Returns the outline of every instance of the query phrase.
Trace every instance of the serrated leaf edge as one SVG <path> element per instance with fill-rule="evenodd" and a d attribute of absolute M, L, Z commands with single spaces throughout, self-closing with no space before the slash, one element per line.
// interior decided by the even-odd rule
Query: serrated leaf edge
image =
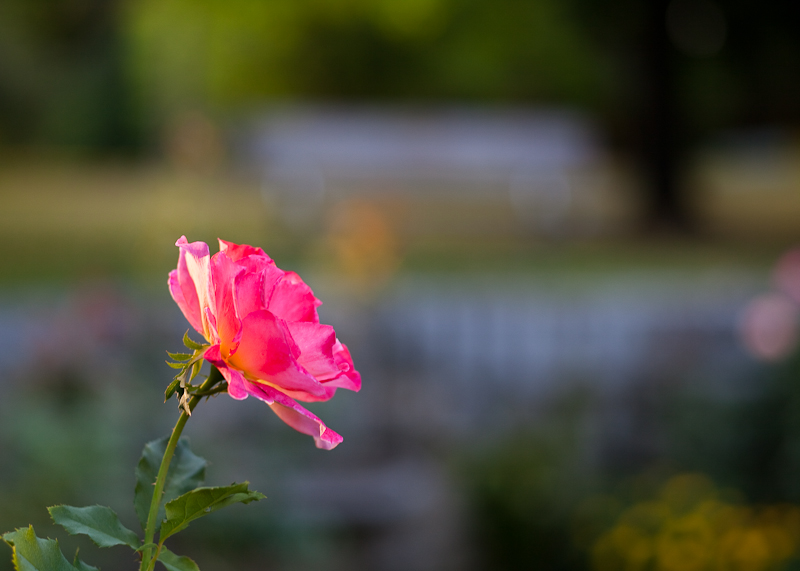
<path fill-rule="evenodd" d="M 254 490 L 249 490 L 249 481 L 238 483 L 233 483 L 228 486 L 201 486 L 187 492 L 165 504 L 165 513 L 168 506 L 182 500 L 186 497 L 199 491 L 229 488 L 241 487 L 245 488 L 237 491 L 232 491 L 228 494 L 214 501 L 213 503 L 202 510 L 203 513 L 195 512 L 193 517 L 186 518 L 173 529 L 169 530 L 165 535 L 159 537 L 159 544 L 163 544 L 166 539 L 172 535 L 181 531 L 187 527 L 189 523 L 215 510 L 209 510 L 214 505 L 220 503 L 239 495 L 251 496 L 232 501 L 230 505 L 234 503 L 239 503 L 248 504 L 255 501 L 266 499 L 266 495 Z M 161 523 L 161 529 L 163 534 L 164 525 L 170 520 L 168 516 Z"/>
<path fill-rule="evenodd" d="M 54 542 L 54 546 L 61 556 L 66 564 L 74 568 L 74 565 L 70 564 L 69 560 L 64 556 L 61 550 L 58 539 L 52 539 L 48 537 L 40 538 L 36 533 L 31 523 L 25 528 L 15 528 L 14 531 L 3 533 L 0 537 L 7 544 L 12 548 L 12 562 L 14 565 L 16 571 L 19 571 L 20 568 L 18 563 L 20 558 L 32 568 L 36 568 L 29 560 L 19 553 L 17 545 L 6 537 L 16 532 L 30 533 L 33 537 L 34 541 L 39 540 L 50 541 Z"/>
<path fill-rule="evenodd" d="M 55 525 L 61 526 L 70 535 L 87 535 L 95 545 L 102 548 L 113 547 L 119 545 L 125 545 L 135 550 L 138 550 L 136 546 L 114 537 L 100 530 L 97 531 L 114 539 L 123 542 L 108 546 L 101 546 L 92 538 L 90 534 L 83 532 L 72 532 L 62 523 L 56 521 L 51 510 L 60 507 L 78 509 L 83 509 L 73 506 L 69 506 L 65 504 L 58 504 L 53 506 L 47 507 L 48 512 Z M 97 504 L 90 506 L 83 506 L 83 508 L 92 507 L 97 507 L 104 508 L 110 511 L 124 531 L 129 532 L 136 538 L 137 543 L 140 542 L 138 535 L 132 530 L 126 527 L 119 519 L 119 517 L 113 509 L 107 506 L 104 506 Z"/>

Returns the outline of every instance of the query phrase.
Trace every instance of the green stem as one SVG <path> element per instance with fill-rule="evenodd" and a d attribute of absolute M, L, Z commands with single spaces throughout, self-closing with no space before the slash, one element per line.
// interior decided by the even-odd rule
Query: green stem
<path fill-rule="evenodd" d="M 148 567 L 148 571 L 152 571 L 155 569 L 155 565 L 157 561 L 160 554 L 161 548 L 162 550 L 163 543 L 159 543 L 156 549 L 156 552 L 153 557 L 151 562 Z"/>
<path fill-rule="evenodd" d="M 169 467 L 181 434 L 189 416 L 186 412 L 182 411 L 169 440 L 157 475 L 145 532 L 145 544 L 153 543 L 156 528 L 159 509 L 161 504 L 164 487 Z M 198 392 L 202 393 L 206 392 L 218 382 L 224 379 L 216 368 L 212 367 L 210 374 L 204 383 L 199 387 Z M 150 568 L 152 547 L 144 549 L 140 569 L 140 571 L 146 571 Z M 194 395 L 189 402 L 189 409 L 193 411 L 203 395 Z M 152 560 L 153 566 L 156 560 Z"/>
<path fill-rule="evenodd" d="M 218 386 L 210 390 L 206 391 L 200 391 L 198 386 L 198 390 L 192 393 L 191 392 L 192 396 L 201 397 L 213 396 L 214 395 L 223 392 L 227 392 L 228 388 L 227 383 L 223 383 Z"/>

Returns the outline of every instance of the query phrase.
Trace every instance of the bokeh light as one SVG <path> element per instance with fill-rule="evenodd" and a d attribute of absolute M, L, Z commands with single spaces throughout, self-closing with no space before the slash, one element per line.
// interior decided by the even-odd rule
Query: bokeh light
<path fill-rule="evenodd" d="M 740 323 L 740 329 L 743 341 L 748 350 L 755 356 L 768 361 L 779 359 L 786 356 L 795 348 L 798 334 L 798 306 L 791 298 L 779 293 L 770 293 L 758 297 L 751 301 L 743 313 Z"/>

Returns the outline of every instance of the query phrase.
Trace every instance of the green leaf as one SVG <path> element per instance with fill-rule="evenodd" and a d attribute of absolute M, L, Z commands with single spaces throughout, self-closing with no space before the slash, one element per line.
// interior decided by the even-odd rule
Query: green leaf
<path fill-rule="evenodd" d="M 201 369 L 203 362 L 202 360 L 198 360 L 193 364 L 190 378 L 193 378 L 198 375 Z"/>
<path fill-rule="evenodd" d="M 160 542 L 162 542 L 168 537 L 186 528 L 190 522 L 234 503 L 248 503 L 266 498 L 261 493 L 248 490 L 248 482 L 221 487 L 204 487 L 193 490 L 167 503 L 165 507 L 167 520 L 162 523 Z"/>
<path fill-rule="evenodd" d="M 169 361 L 165 361 L 165 363 L 169 366 L 174 369 L 179 369 L 181 370 L 187 368 L 187 364 L 183 363 L 174 363 Z"/>
<path fill-rule="evenodd" d="M 167 353 L 173 360 L 180 361 L 187 361 L 191 359 L 194 355 L 193 354 L 185 353 L 174 353 L 167 351 Z"/>
<path fill-rule="evenodd" d="M 188 443 L 185 439 L 181 439 L 176 448 L 165 482 L 164 493 L 157 521 L 160 523 L 164 517 L 164 510 L 163 503 L 171 500 L 197 487 L 203 483 L 207 461 L 191 452 Z M 147 444 L 144 448 L 142 456 L 136 468 L 136 482 L 134 503 L 136 512 L 143 530 L 146 527 L 154 486 L 163 455 L 170 437 L 164 437 Z"/>
<path fill-rule="evenodd" d="M 158 559 L 166 568 L 169 571 L 200 571 L 197 565 L 191 558 L 184 556 L 179 556 L 173 553 L 166 548 L 162 546 Z"/>
<path fill-rule="evenodd" d="M 80 550 L 76 550 L 76 553 L 73 562 L 73 566 L 79 571 L 99 571 L 99 569 L 95 567 L 89 565 L 80 560 L 78 555 Z"/>
<path fill-rule="evenodd" d="M 6 533 L 2 537 L 5 542 L 13 548 L 12 560 L 16 571 L 75 571 L 75 567 L 63 556 L 56 540 L 37 538 L 32 525 L 25 529 L 18 529 L 13 532 Z"/>
<path fill-rule="evenodd" d="M 168 386 L 165 392 L 165 402 L 167 402 L 170 398 L 177 390 L 180 385 L 180 378 L 176 377 Z"/>
<path fill-rule="evenodd" d="M 195 351 L 204 348 L 204 345 L 196 342 L 191 339 L 188 334 L 189 330 L 187 330 L 183 338 L 183 342 L 186 347 Z"/>
<path fill-rule="evenodd" d="M 122 525 L 117 515 L 111 508 L 98 505 L 79 508 L 69 506 L 60 505 L 47 508 L 54 522 L 62 526 L 69 533 L 73 535 L 80 534 L 88 535 L 98 547 L 109 547 L 117 545 L 127 545 L 135 550 L 139 547 L 140 541 L 136 533 Z"/>

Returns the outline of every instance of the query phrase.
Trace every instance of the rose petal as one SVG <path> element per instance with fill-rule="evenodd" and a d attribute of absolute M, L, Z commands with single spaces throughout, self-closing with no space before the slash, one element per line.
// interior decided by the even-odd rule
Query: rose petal
<path fill-rule="evenodd" d="M 333 357 L 342 373 L 335 379 L 326 384 L 355 391 L 359 391 L 361 387 L 361 374 L 355 369 L 348 347 L 336 339 L 333 349 Z"/>
<path fill-rule="evenodd" d="M 241 336 L 237 350 L 227 358 L 228 364 L 254 377 L 265 381 L 282 389 L 305 392 L 318 397 L 326 394 L 324 387 L 302 367 L 297 363 L 296 358 L 300 353 L 290 335 L 275 316 L 266 309 L 248 314 L 242 321 Z"/>
<path fill-rule="evenodd" d="M 251 273 L 245 271 L 237 276 L 234 289 L 235 289 L 236 311 L 237 315 L 242 318 L 252 312 L 266 309 L 263 298 L 263 273 L 259 272 L 255 273 Z"/>
<path fill-rule="evenodd" d="M 205 323 L 209 329 L 209 333 L 207 339 L 212 343 L 218 343 L 219 339 L 217 334 L 216 323 L 216 318 L 213 312 L 211 307 L 206 307 L 203 313 L 205 319 Z"/>
<path fill-rule="evenodd" d="M 220 252 L 225 252 L 234 262 L 246 256 L 254 255 L 266 258 L 267 260 L 272 261 L 261 248 L 255 247 L 248 245 L 241 245 L 219 239 Z"/>
<path fill-rule="evenodd" d="M 201 325 L 195 328 L 202 334 L 203 332 L 201 310 L 197 293 L 197 288 L 189 272 L 187 267 L 185 251 L 180 246 L 188 243 L 184 235 L 175 243 L 179 248 L 179 257 L 177 269 L 177 280 L 187 307 L 188 311 L 187 319 L 192 323 L 196 322 Z M 190 314 L 193 318 L 188 318 Z"/>
<path fill-rule="evenodd" d="M 278 282 L 268 297 L 267 307 L 273 314 L 282 319 L 295 322 L 302 321 L 319 323 L 319 318 L 316 308 L 322 304 L 314 295 L 310 287 L 294 272 L 286 272 L 282 279 Z"/>
<path fill-rule="evenodd" d="M 247 382 L 241 372 L 228 366 L 224 361 L 221 354 L 219 345 L 214 345 L 205 352 L 204 358 L 217 368 L 228 383 L 228 394 L 233 398 L 237 400 L 242 400 L 247 398 L 248 394 L 245 387 Z"/>
<path fill-rule="evenodd" d="M 326 382 L 322 386 L 322 392 L 318 392 L 314 394 L 305 391 L 293 390 L 282 387 L 280 389 L 281 392 L 294 399 L 304 402 L 321 402 L 329 400 L 335 395 L 337 387 L 333 386 Z M 262 386 L 273 386 L 268 383 L 257 380 L 252 383 Z"/>
<path fill-rule="evenodd" d="M 277 267 L 274 261 L 267 256 L 249 255 L 240 258 L 234 261 L 239 265 L 246 268 L 247 272 L 258 272 L 262 271 L 266 268 L 271 268 L 278 271 L 278 276 L 282 276 L 285 272 Z"/>
<path fill-rule="evenodd" d="M 253 256 L 241 260 L 237 263 L 242 265 L 245 270 L 236 281 L 236 292 L 237 314 L 242 318 L 252 312 L 267 309 L 266 304 L 265 289 L 271 292 L 277 282 L 282 278 L 285 273 L 273 264 L 263 264 L 247 263 L 251 261 L 256 261 Z M 249 268 L 260 266 L 252 272 Z"/>
<path fill-rule="evenodd" d="M 321 382 L 331 380 L 342 373 L 334 358 L 332 352 L 336 339 L 333 327 L 317 323 L 307 322 L 287 322 L 287 327 L 295 342 L 300 347 L 300 355 L 297 359 L 298 363 Z"/>
<path fill-rule="evenodd" d="M 212 342 L 216 341 L 209 326 L 206 309 L 212 308 L 213 292 L 213 287 L 210 270 L 210 258 L 208 246 L 203 242 L 188 243 L 184 235 L 175 243 L 180 249 L 180 254 L 178 266 L 178 280 L 188 306 L 193 309 L 196 302 L 202 325 L 201 331 L 208 341 Z"/>
<path fill-rule="evenodd" d="M 249 394 L 266 402 L 281 420 L 299 432 L 312 436 L 317 447 L 322 449 L 331 450 L 344 440 L 341 436 L 329 428 L 315 415 L 278 390 L 268 386 L 247 383 L 246 389 Z"/>
<path fill-rule="evenodd" d="M 196 301 L 196 293 L 193 305 L 187 302 L 180 284 L 178 276 L 178 270 L 173 270 L 169 273 L 168 284 L 170 293 L 183 314 L 192 327 L 199 333 L 203 335 L 203 330 L 202 321 L 200 316 L 199 305 Z"/>
<path fill-rule="evenodd" d="M 235 351 L 241 334 L 241 322 L 236 310 L 234 284 L 238 277 L 244 273 L 244 268 L 238 265 L 223 252 L 219 252 L 211 258 L 211 272 L 215 289 L 216 327 L 222 354 L 226 356 Z"/>
<path fill-rule="evenodd" d="M 267 309 L 266 302 L 276 283 L 284 276 L 285 272 L 277 267 L 269 257 L 257 255 L 248 255 L 234 261 L 245 270 L 241 277 L 241 284 L 236 283 L 237 295 L 236 293 L 237 312 L 240 318 L 254 311 Z"/>

